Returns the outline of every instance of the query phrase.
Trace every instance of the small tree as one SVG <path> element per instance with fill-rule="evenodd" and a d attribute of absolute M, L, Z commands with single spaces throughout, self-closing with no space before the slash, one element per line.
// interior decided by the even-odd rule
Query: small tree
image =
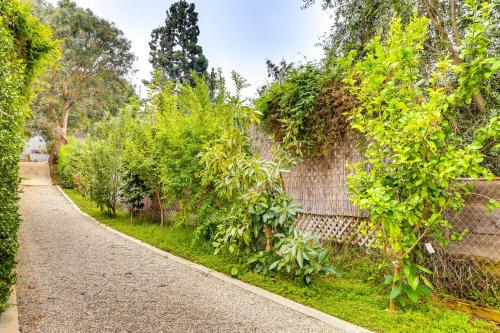
<path fill-rule="evenodd" d="M 123 130 L 125 117 L 112 117 L 94 126 L 92 135 L 86 138 L 82 146 L 82 169 L 79 173 L 81 177 L 82 186 L 88 191 L 92 200 L 96 202 L 101 208 L 106 208 L 113 217 L 116 217 L 117 208 L 120 198 L 120 190 L 122 186 L 122 165 L 124 145 L 123 146 L 124 136 Z"/>
<path fill-rule="evenodd" d="M 171 84 L 161 87 L 157 84 L 158 76 L 155 74 L 155 81 L 150 87 L 150 91 L 149 102 L 146 106 L 143 112 L 138 113 L 134 119 L 127 123 L 126 128 L 126 136 L 124 142 L 125 147 L 124 154 L 125 166 L 128 172 L 138 176 L 145 186 L 153 192 L 159 206 L 160 214 L 160 224 L 164 227 L 164 204 L 161 177 L 159 168 L 161 155 L 160 146 L 160 142 L 157 137 L 158 133 L 158 125 L 161 118 L 161 109 L 170 106 L 176 105 L 177 99 L 171 92 L 173 88 Z"/>
<path fill-rule="evenodd" d="M 294 225 L 301 209 L 285 191 L 282 173 L 287 171 L 283 168 L 291 161 L 276 150 L 273 161 L 266 161 L 261 159 L 252 152 L 250 135 L 248 130 L 250 125 L 258 122 L 259 113 L 244 105 L 244 101 L 240 98 L 240 93 L 247 85 L 245 80 L 233 71 L 233 78 L 237 92 L 235 96 L 230 96 L 228 102 L 233 114 L 233 124 L 225 129 L 220 139 L 211 141 L 201 155 L 202 170 L 200 174 L 204 185 L 217 193 L 218 197 L 229 210 L 225 216 L 218 216 L 217 230 L 212 240 L 217 253 L 223 249 L 244 259 L 245 265 L 264 273 L 283 270 L 303 280 L 306 284 L 310 283 L 314 274 L 334 273 L 327 265 L 328 251 L 321 246 L 318 238 L 311 235 L 301 235 Z M 232 267 L 231 274 L 238 275 L 238 267 Z"/>
<path fill-rule="evenodd" d="M 469 191 L 460 177 L 478 178 L 491 176 L 490 172 L 481 165 L 483 158 L 480 150 L 488 137 L 499 135 L 500 118 L 493 118 L 487 127 L 482 130 L 472 144 L 464 146 L 460 138 L 452 129 L 451 122 L 458 106 L 469 103 L 481 83 L 481 77 L 488 76 L 500 68 L 498 60 L 485 58 L 478 47 L 469 63 L 454 66 L 446 59 L 437 64 L 435 71 L 429 77 L 419 71 L 423 45 L 427 32 L 429 19 L 414 17 L 405 29 L 399 19 L 393 19 L 387 38 L 376 37 L 368 44 L 365 58 L 355 65 L 350 78 L 344 81 L 349 85 L 351 93 L 359 100 L 359 106 L 352 111 L 352 127 L 362 133 L 366 141 L 363 160 L 352 167 L 353 173 L 348 180 L 353 203 L 369 213 L 368 227 L 378 231 L 376 242 L 392 268 L 392 275 L 387 277 L 386 282 L 392 284 L 389 311 L 395 311 L 394 299 L 403 293 L 413 301 L 429 294 L 430 283 L 424 273 L 431 273 L 428 269 L 415 263 L 415 256 L 420 256 L 417 246 L 423 239 L 432 238 L 446 246 L 447 240 L 443 233 L 452 227 L 443 214 L 447 209 L 460 209 L 463 204 L 463 195 Z M 487 4 L 476 6 L 471 0 L 468 5 L 473 9 L 474 17 L 467 36 L 486 43 L 485 28 L 489 26 L 488 15 L 492 7 Z M 461 83 L 458 89 L 450 87 L 450 76 L 458 74 Z M 467 38 L 462 50 L 462 55 L 470 55 L 469 47 L 476 44 Z M 462 235 L 452 233 L 452 239 L 460 239 Z"/>

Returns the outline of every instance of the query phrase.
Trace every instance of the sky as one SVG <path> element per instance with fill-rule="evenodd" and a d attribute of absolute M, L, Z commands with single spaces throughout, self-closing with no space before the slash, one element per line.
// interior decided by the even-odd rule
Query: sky
<path fill-rule="evenodd" d="M 235 70 L 248 80 L 251 85 L 244 94 L 252 96 L 258 88 L 267 82 L 266 58 L 278 63 L 283 58 L 289 61 L 319 60 L 324 52 L 317 44 L 332 25 L 330 13 L 323 11 L 319 2 L 305 10 L 301 9 L 302 0 L 194 0 L 199 17 L 199 25 L 200 31 L 199 42 L 209 62 L 209 67 L 221 67 L 228 82 L 231 70 Z M 149 44 L 151 31 L 164 23 L 166 11 L 175 0 L 75 0 L 81 7 L 89 8 L 97 15 L 113 22 L 124 32 L 126 37 L 131 40 L 132 50 L 138 59 L 135 64 L 137 71 L 133 80 L 145 94 L 140 83 L 142 79 L 150 79 L 152 68 L 149 62 Z M 58 0 L 47 0 L 55 4 Z"/>

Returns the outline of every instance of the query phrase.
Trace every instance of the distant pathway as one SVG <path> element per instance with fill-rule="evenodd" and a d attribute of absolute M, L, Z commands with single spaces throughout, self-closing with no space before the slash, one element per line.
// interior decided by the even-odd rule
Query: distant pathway
<path fill-rule="evenodd" d="M 71 206 L 54 185 L 48 185 L 48 170 L 43 163 L 22 163 L 21 168 L 22 176 L 32 179 L 24 182 L 21 206 L 23 221 L 20 231 L 20 244 L 17 288 L 21 333 L 122 332 L 138 333 L 146 332 L 341 332 L 339 330 L 259 296 L 204 274 L 185 265 L 163 257 L 115 234 L 94 223 Z"/>

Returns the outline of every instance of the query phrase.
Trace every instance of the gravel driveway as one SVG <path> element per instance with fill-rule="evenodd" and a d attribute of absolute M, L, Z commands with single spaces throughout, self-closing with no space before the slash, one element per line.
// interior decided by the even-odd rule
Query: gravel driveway
<path fill-rule="evenodd" d="M 119 236 L 94 223 L 71 206 L 54 185 L 34 185 L 30 181 L 31 186 L 24 186 L 21 201 L 22 224 L 20 230 L 20 242 L 17 290 L 21 333 L 120 332 L 341 332 L 324 323 L 198 271 L 181 263 L 163 257 L 141 246 Z"/>

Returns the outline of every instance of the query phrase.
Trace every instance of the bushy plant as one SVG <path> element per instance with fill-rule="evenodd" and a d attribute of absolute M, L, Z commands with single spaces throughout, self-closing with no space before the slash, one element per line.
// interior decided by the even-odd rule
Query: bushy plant
<path fill-rule="evenodd" d="M 82 188 L 81 177 L 81 171 L 83 168 L 83 160 L 86 148 L 84 142 L 70 136 L 67 143 L 60 150 L 58 158 L 58 165 L 57 163 L 59 180 L 64 188 L 76 188 L 85 194 L 85 190 Z"/>
<path fill-rule="evenodd" d="M 64 186 L 77 188 L 82 194 L 87 195 L 102 209 L 107 209 L 110 214 L 115 216 L 118 204 L 121 198 L 121 190 L 123 186 L 123 173 L 122 166 L 123 162 L 124 136 L 123 130 L 128 117 L 112 117 L 94 125 L 90 134 L 84 139 L 71 138 L 68 143 L 61 147 L 58 167 L 61 181 Z"/>
<path fill-rule="evenodd" d="M 285 269 L 288 273 L 293 272 L 294 276 L 300 277 L 305 283 L 310 283 L 314 274 L 330 272 L 327 266 L 328 253 L 322 249 L 317 239 L 310 236 L 303 236 L 293 227 L 300 209 L 286 193 L 283 188 L 282 173 L 287 171 L 283 168 L 285 157 L 278 158 L 274 161 L 265 161 L 252 154 L 248 125 L 258 120 L 259 114 L 243 105 L 236 97 L 231 103 L 234 114 L 234 124 L 224 132 L 221 138 L 210 143 L 200 159 L 204 166 L 201 175 L 204 185 L 212 188 L 229 207 L 227 215 L 221 218 L 213 239 L 213 244 L 217 252 L 224 250 L 246 259 L 245 265 L 264 273 Z M 233 267 L 231 271 L 233 275 L 238 274 L 238 267 Z M 276 157 L 281 155 L 276 152 Z"/>
<path fill-rule="evenodd" d="M 367 45 L 365 57 L 353 66 L 350 78 L 345 81 L 361 104 L 351 112 L 352 127 L 361 132 L 366 142 L 364 153 L 365 158 L 352 167 L 353 173 L 349 179 L 349 188 L 353 202 L 368 213 L 370 218 L 367 227 L 377 230 L 377 244 L 394 271 L 385 281 L 392 285 L 389 309 L 395 311 L 394 299 L 403 294 L 413 301 L 429 294 L 432 287 L 425 274 L 432 274 L 428 269 L 415 263 L 414 258 L 421 255 L 417 246 L 423 240 L 432 238 L 444 246 L 447 242 L 444 232 L 452 227 L 443 213 L 449 209 L 460 209 L 463 204 L 463 195 L 469 191 L 463 182 L 458 181 L 462 177 L 491 177 L 491 172 L 480 165 L 483 159 L 481 149 L 488 138 L 495 137 L 498 141 L 499 117 L 494 118 L 479 134 L 473 143 L 464 145 L 451 126 L 457 107 L 469 103 L 473 94 L 481 88 L 481 78 L 491 74 L 499 69 L 498 60 L 485 58 L 478 49 L 472 59 L 464 59 L 464 64 L 452 65 L 448 59 L 441 60 L 430 75 L 420 72 L 420 62 L 429 23 L 427 18 L 414 17 L 405 28 L 397 18 L 393 20 L 388 35 L 384 38 L 377 36 Z M 479 6 L 470 0 L 466 3 L 475 14 L 468 36 L 485 41 L 484 27 L 488 25 L 488 13 L 492 6 L 484 2 Z M 457 89 L 450 85 L 450 76 L 458 76 L 460 84 Z M 466 38 L 461 55 L 469 54 L 467 45 L 475 45 Z M 461 239 L 462 234 L 453 233 L 452 239 Z"/>
<path fill-rule="evenodd" d="M 130 212 L 130 217 L 133 221 L 133 217 L 136 211 L 140 210 L 145 206 L 143 201 L 146 196 L 150 194 L 151 190 L 139 176 L 131 171 L 126 166 L 122 166 L 121 175 L 122 173 L 122 183 L 120 189 L 120 196 L 124 202 L 128 205 Z"/>
<path fill-rule="evenodd" d="M 284 270 L 288 273 L 295 272 L 295 276 L 300 278 L 308 285 L 311 281 L 311 277 L 316 274 L 337 273 L 330 266 L 330 258 L 329 251 L 320 244 L 319 240 L 319 236 L 311 234 L 302 235 L 296 227 L 292 224 L 287 234 L 276 234 L 275 237 L 279 239 L 276 245 L 277 250 L 275 256 L 278 259 L 269 266 L 269 270 L 275 270 L 279 271 Z"/>
<path fill-rule="evenodd" d="M 211 102 L 209 88 L 203 78 L 193 77 L 195 84 L 194 88 L 188 84 L 175 87 L 173 84 L 161 85 L 157 74 L 154 81 L 150 86 L 150 95 L 143 111 L 137 113 L 127 127 L 127 135 L 125 139 L 125 153 L 126 169 L 138 176 L 145 185 L 153 191 L 155 198 L 160 203 L 161 225 L 164 223 L 163 209 L 167 202 L 180 202 L 182 207 L 188 207 L 200 213 L 201 220 L 204 210 L 199 210 L 195 207 L 203 205 L 199 200 L 198 192 L 202 191 L 198 174 L 201 169 L 197 157 L 207 142 L 218 137 L 230 119 L 230 111 L 225 103 L 219 100 Z"/>
<path fill-rule="evenodd" d="M 119 197 L 121 185 L 121 172 L 120 174 L 121 151 L 105 140 L 92 140 L 90 143 L 91 149 L 87 150 L 88 154 L 84 156 L 85 160 L 83 174 L 84 172 L 85 186 L 89 192 L 90 197 L 101 209 L 106 208 L 112 216 L 116 216 L 116 211 L 120 197 Z"/>
<path fill-rule="evenodd" d="M 55 52 L 55 45 L 50 39 L 50 30 L 30 15 L 27 7 L 16 0 L 1 0 L 0 6 L 0 151 L 0 312 L 5 308 L 11 285 L 15 282 L 15 258 L 18 245 L 17 240 L 17 232 L 20 220 L 17 207 L 19 178 L 18 173 L 18 164 L 23 141 L 24 122 L 29 112 L 28 104 L 31 96 L 31 85 L 34 75 L 40 70 L 48 54 Z"/>

